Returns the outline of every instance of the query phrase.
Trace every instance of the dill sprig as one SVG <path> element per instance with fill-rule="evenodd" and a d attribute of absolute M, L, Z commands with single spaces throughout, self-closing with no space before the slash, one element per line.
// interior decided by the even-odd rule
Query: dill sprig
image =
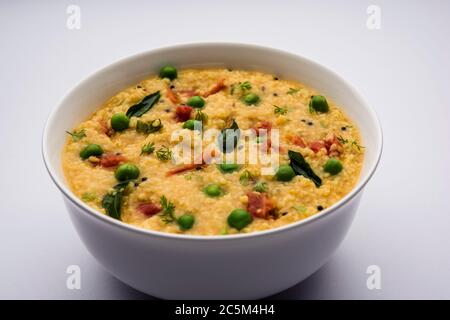
<path fill-rule="evenodd" d="M 160 203 L 162 208 L 162 212 L 159 215 L 162 221 L 167 224 L 170 223 L 175 222 L 177 219 L 174 212 L 175 210 L 175 205 L 170 201 L 163 195 L 160 199 Z"/>
<path fill-rule="evenodd" d="M 254 191 L 262 193 L 267 192 L 268 188 L 267 183 L 262 181 L 258 181 L 255 185 L 253 189 Z"/>
<path fill-rule="evenodd" d="M 337 137 L 337 140 L 342 144 L 346 144 L 350 141 L 347 139 L 346 139 L 340 135 Z"/>
<path fill-rule="evenodd" d="M 348 144 L 348 143 L 353 147 L 355 147 L 359 152 L 362 148 L 366 148 L 364 146 L 360 145 L 358 141 L 354 140 L 350 140 L 345 138 L 340 135 L 340 136 L 337 137 L 338 141 L 342 144 Z"/>
<path fill-rule="evenodd" d="M 233 93 L 239 93 L 237 94 L 243 95 L 248 91 L 252 89 L 252 84 L 248 81 L 244 81 L 246 82 L 240 82 L 236 84 L 232 84 L 230 87 L 230 94 L 233 95 L 235 94 Z"/>
<path fill-rule="evenodd" d="M 276 105 L 272 105 L 274 106 L 274 114 L 279 115 L 283 115 L 287 113 L 288 111 L 286 107 L 280 107 Z"/>
<path fill-rule="evenodd" d="M 155 149 L 155 145 L 154 142 L 150 142 L 150 143 L 143 145 L 141 149 L 141 155 L 144 154 L 149 154 L 153 153 Z"/>
<path fill-rule="evenodd" d="M 240 175 L 239 181 L 243 186 L 247 186 L 250 182 L 254 180 L 254 178 L 250 171 L 246 170 Z"/>
<path fill-rule="evenodd" d="M 246 81 L 239 84 L 241 90 L 243 91 L 250 90 L 252 87 L 251 83 L 248 81 Z"/>
<path fill-rule="evenodd" d="M 351 145 L 358 149 L 359 152 L 362 148 L 366 148 L 365 147 L 361 145 L 355 140 L 354 139 L 351 143 Z"/>
<path fill-rule="evenodd" d="M 172 157 L 172 151 L 167 147 L 163 145 L 158 151 L 157 149 L 156 155 L 159 160 L 164 161 L 170 160 Z"/>

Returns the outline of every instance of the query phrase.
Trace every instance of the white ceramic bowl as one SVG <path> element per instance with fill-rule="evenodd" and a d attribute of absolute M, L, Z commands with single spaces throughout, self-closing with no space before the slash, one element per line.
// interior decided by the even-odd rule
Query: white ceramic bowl
<path fill-rule="evenodd" d="M 219 43 L 202 43 L 175 46 L 149 51 L 126 58 L 95 73 L 79 84 L 68 94 L 50 115 L 43 134 L 43 156 L 48 172 L 62 193 L 73 223 L 83 242 L 94 257 L 117 278 L 134 288 L 150 295 L 162 298 L 178 299 L 253 299 L 271 295 L 290 287 L 308 277 L 322 266 L 336 249 L 348 231 L 359 203 L 363 189 L 375 170 L 381 155 L 382 145 L 382 135 L 380 125 L 374 112 L 354 89 L 338 75 L 318 64 L 302 57 L 270 48 L 243 44 Z M 194 236 L 170 234 L 141 229 L 121 222 L 95 211 L 74 196 L 66 185 L 61 167 L 61 154 L 66 138 L 65 132 L 84 120 L 107 99 L 119 91 L 155 73 L 167 62 L 180 68 L 214 66 L 230 67 L 236 69 L 255 69 L 275 74 L 283 78 L 298 80 L 316 89 L 342 106 L 345 112 L 359 125 L 366 153 L 364 166 L 358 183 L 350 193 L 337 203 L 312 217 L 283 227 L 257 233 L 221 236 Z"/>

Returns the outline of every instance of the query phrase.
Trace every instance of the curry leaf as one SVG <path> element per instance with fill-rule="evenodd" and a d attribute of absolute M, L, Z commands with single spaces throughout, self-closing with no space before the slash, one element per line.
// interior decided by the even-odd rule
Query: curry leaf
<path fill-rule="evenodd" d="M 112 191 L 108 193 L 103 197 L 101 205 L 105 210 L 108 215 L 116 219 L 121 220 L 121 211 L 122 199 L 125 191 L 129 184 L 133 180 L 126 180 L 115 185 Z"/>
<path fill-rule="evenodd" d="M 123 190 L 119 191 L 115 190 L 105 195 L 102 200 L 102 206 L 105 210 L 107 214 L 113 218 L 120 220 L 121 218 L 121 206 L 123 194 Z"/>
<path fill-rule="evenodd" d="M 124 192 L 127 187 L 128 187 L 129 183 L 133 181 L 133 179 L 129 179 L 131 180 L 126 180 L 122 182 L 120 182 L 113 187 L 113 189 L 120 192 Z"/>
<path fill-rule="evenodd" d="M 218 145 L 221 152 L 228 153 L 234 150 L 236 147 L 240 137 L 240 130 L 235 120 L 233 120 L 230 126 L 230 127 L 223 129 L 220 133 L 218 137 Z"/>
<path fill-rule="evenodd" d="M 138 103 L 130 107 L 126 113 L 126 116 L 130 118 L 133 116 L 138 117 L 140 117 L 148 111 L 159 101 L 160 97 L 160 93 L 161 92 L 157 91 L 145 97 Z"/>
<path fill-rule="evenodd" d="M 320 187 L 322 183 L 322 181 L 320 177 L 316 175 L 310 166 L 301 154 L 297 152 L 289 150 L 288 154 L 290 161 L 290 165 L 296 174 L 296 175 L 300 175 L 313 181 L 316 186 L 316 187 Z"/>

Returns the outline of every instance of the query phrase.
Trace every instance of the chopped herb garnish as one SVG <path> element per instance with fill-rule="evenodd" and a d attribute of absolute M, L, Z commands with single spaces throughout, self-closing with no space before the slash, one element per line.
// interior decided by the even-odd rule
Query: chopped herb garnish
<path fill-rule="evenodd" d="M 289 88 L 289 89 L 286 93 L 290 95 L 292 95 L 300 91 L 302 89 L 293 88 Z"/>
<path fill-rule="evenodd" d="M 249 185 L 250 181 L 253 181 L 254 179 L 254 178 L 250 171 L 246 170 L 240 175 L 240 176 L 239 180 L 242 185 L 245 186 Z"/>
<path fill-rule="evenodd" d="M 143 145 L 141 151 L 141 155 L 144 154 L 149 154 L 153 153 L 155 149 L 154 142 L 150 142 L 152 143 L 149 143 L 145 145 Z"/>
<path fill-rule="evenodd" d="M 96 200 L 97 199 L 97 195 L 94 193 L 87 192 L 82 194 L 81 199 L 85 202 L 91 202 Z"/>
<path fill-rule="evenodd" d="M 147 112 L 159 101 L 160 97 L 160 93 L 161 92 L 157 91 L 145 97 L 138 103 L 130 107 L 126 113 L 126 116 L 130 118 L 134 116 L 136 117 L 140 117 Z"/>
<path fill-rule="evenodd" d="M 72 132 L 66 131 L 66 133 L 70 135 L 72 138 L 73 142 L 75 142 L 79 141 L 85 137 L 86 137 L 85 129 L 82 129 L 78 131 L 74 131 Z"/>
<path fill-rule="evenodd" d="M 337 137 L 337 139 L 341 144 L 345 144 L 350 143 L 350 145 L 354 147 L 359 151 L 363 148 L 365 148 L 365 147 L 360 145 L 356 140 L 351 140 L 343 138 L 341 135 Z"/>
<path fill-rule="evenodd" d="M 262 193 L 267 192 L 268 188 L 267 183 L 262 181 L 258 181 L 255 185 L 253 189 L 254 191 Z"/>
<path fill-rule="evenodd" d="M 156 155 L 159 160 L 164 161 L 170 160 L 172 157 L 172 151 L 167 147 L 163 145 L 160 149 L 156 151 Z"/>
<path fill-rule="evenodd" d="M 225 226 L 220 233 L 220 235 L 228 235 L 229 231 L 228 233 L 228 225 L 225 225 Z"/>
<path fill-rule="evenodd" d="M 220 133 L 218 137 L 218 145 L 221 152 L 228 153 L 234 150 L 236 147 L 238 143 L 240 136 L 240 130 L 235 120 L 233 120 L 231 124 L 228 128 L 223 129 Z"/>
<path fill-rule="evenodd" d="M 338 136 L 337 139 L 341 144 L 345 144 L 349 142 L 349 140 L 342 137 L 343 136 Z"/>
<path fill-rule="evenodd" d="M 307 208 L 301 205 L 300 205 L 293 206 L 294 209 L 300 213 L 306 213 L 307 209 Z"/>
<path fill-rule="evenodd" d="M 230 95 L 233 95 L 235 90 L 235 84 L 231 84 L 230 89 Z"/>
<path fill-rule="evenodd" d="M 245 82 L 239 84 L 241 90 L 243 91 L 250 90 L 252 87 L 251 83 L 249 81 L 245 81 Z"/>
<path fill-rule="evenodd" d="M 286 107 L 280 107 L 276 105 L 274 105 L 274 114 L 279 115 L 283 115 L 287 113 L 288 111 Z"/>
<path fill-rule="evenodd" d="M 204 124 L 206 123 L 208 118 L 207 114 L 206 114 L 200 110 L 198 110 L 195 116 L 195 120 L 200 121 L 201 121 L 203 125 Z"/>
<path fill-rule="evenodd" d="M 170 223 L 174 222 L 177 220 L 174 212 L 175 210 L 175 205 L 170 201 L 163 195 L 160 199 L 160 203 L 162 208 L 162 212 L 159 215 L 162 221 L 167 224 Z"/>
<path fill-rule="evenodd" d="M 163 127 L 163 125 L 160 119 L 156 119 L 149 122 L 145 122 L 140 120 L 137 121 L 136 126 L 136 131 L 140 133 L 146 133 L 144 134 L 154 133 L 160 131 Z"/>
<path fill-rule="evenodd" d="M 353 140 L 351 143 L 351 145 L 358 149 L 359 152 L 361 149 L 361 148 L 365 148 L 365 147 L 360 145 L 356 140 Z"/>
<path fill-rule="evenodd" d="M 316 186 L 316 187 L 320 187 L 322 183 L 322 181 L 320 177 L 316 175 L 310 166 L 306 161 L 302 155 L 301 153 L 290 150 L 289 149 L 288 154 L 290 161 L 290 165 L 296 174 L 296 175 L 300 175 L 313 181 Z"/>
<path fill-rule="evenodd" d="M 246 82 L 240 82 L 236 84 L 231 84 L 230 89 L 230 94 L 233 95 L 235 94 L 233 93 L 237 93 L 241 96 L 245 95 L 248 91 L 252 89 L 252 84 L 248 81 L 244 81 Z"/>

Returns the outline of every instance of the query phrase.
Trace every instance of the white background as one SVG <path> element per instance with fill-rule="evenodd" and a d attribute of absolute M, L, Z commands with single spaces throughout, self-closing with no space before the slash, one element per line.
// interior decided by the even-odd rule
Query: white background
<path fill-rule="evenodd" d="M 328 264 L 304 282 L 273 297 L 289 299 L 344 298 L 450 298 L 450 174 L 449 130 L 450 86 L 450 1 L 250 1 L 80 1 L 4 1 L 0 2 L 0 90 L 1 94 L 0 143 L 0 298 L 55 298 L 59 299 L 150 298 L 119 282 L 100 267 L 82 245 L 68 218 L 60 194 L 47 175 L 40 155 L 41 133 L 49 112 L 70 88 L 97 69 L 126 56 L 161 46 L 198 41 L 233 41 L 266 45 L 306 56 L 335 70 L 356 86 L 378 113 L 384 130 L 385 146 L 380 168 L 366 189 L 359 212 L 348 236 Z M 65 286 L 67 265 L 80 265 L 82 274 L 82 290 L 68 290 Z M 366 267 L 379 264 L 382 272 L 382 290 L 368 290 L 366 286 Z M 66 9 L 71 3 L 81 7 L 81 30 L 66 29 Z M 366 8 L 372 4 L 381 7 L 381 30 L 368 30 Z"/>

